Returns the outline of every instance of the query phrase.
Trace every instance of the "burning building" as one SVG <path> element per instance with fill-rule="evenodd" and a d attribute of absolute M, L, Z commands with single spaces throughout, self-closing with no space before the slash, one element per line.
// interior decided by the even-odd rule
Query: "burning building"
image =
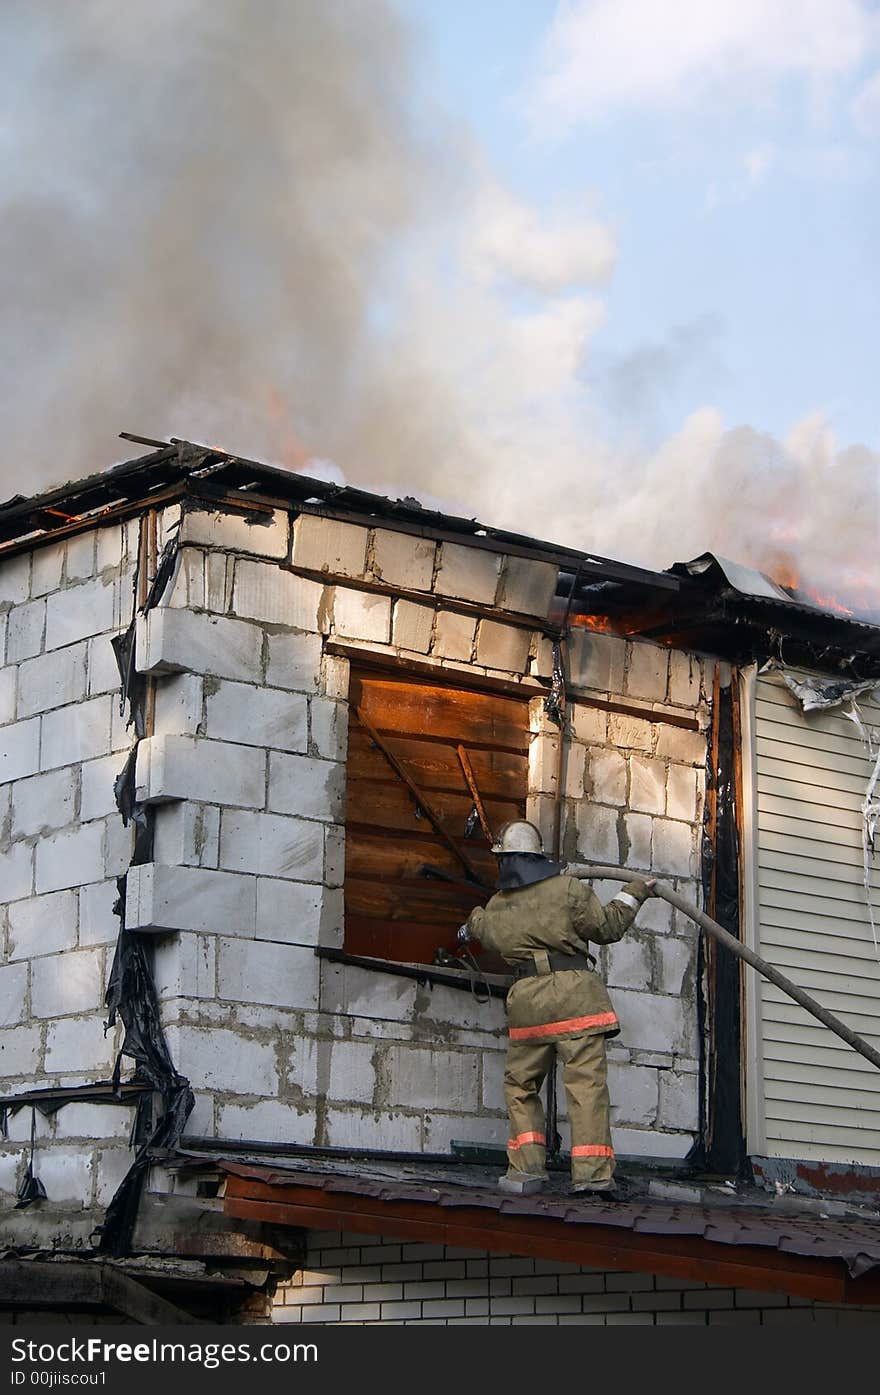
<path fill-rule="evenodd" d="M 877 816 L 880 626 L 799 599 L 763 575 L 709 554 L 659 573 L 278 469 L 177 440 L 100 475 L 0 508 L 0 793 L 4 913 L 1 989 L 3 1301 L 12 1314 L 107 1312 L 136 1321 L 402 1322 L 637 1321 L 823 1321 L 880 1312 L 880 1080 L 869 1056 L 880 1044 L 878 882 L 872 839 Z M 610 1047 L 614 1140 L 626 1184 L 622 1201 L 573 1203 L 561 1190 L 513 1201 L 494 1190 L 508 1125 L 502 1097 L 504 963 L 456 959 L 456 929 L 493 886 L 490 830 L 527 815 L 562 859 L 654 875 L 825 1004 L 863 1051 L 698 932 L 687 914 L 658 898 L 601 961 L 624 1030 Z M 560 1160 L 568 1136 L 560 1103 Z"/>

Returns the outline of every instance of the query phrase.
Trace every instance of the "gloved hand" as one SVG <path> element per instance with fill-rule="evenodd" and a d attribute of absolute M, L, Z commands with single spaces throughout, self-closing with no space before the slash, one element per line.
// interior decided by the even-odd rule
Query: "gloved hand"
<path fill-rule="evenodd" d="M 657 878 L 653 878 L 645 880 L 644 884 L 647 889 L 649 898 L 656 896 L 656 892 Z"/>

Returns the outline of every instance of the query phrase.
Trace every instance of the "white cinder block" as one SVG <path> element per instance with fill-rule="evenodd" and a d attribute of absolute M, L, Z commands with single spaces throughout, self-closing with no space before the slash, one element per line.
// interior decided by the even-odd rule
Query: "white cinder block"
<path fill-rule="evenodd" d="M 345 787 L 345 766 L 339 762 L 316 759 L 310 757 L 270 752 L 269 765 L 268 808 L 274 812 L 340 823 L 344 813 Z"/>
<path fill-rule="evenodd" d="M 334 825 L 325 828 L 325 865 L 324 882 L 327 887 L 341 887 L 344 880 L 345 850 L 345 832 L 344 827 Z"/>
<path fill-rule="evenodd" d="M 33 847 L 23 843 L 16 843 L 0 854 L 0 884 L 3 900 L 8 903 L 30 896 L 33 890 Z"/>
<path fill-rule="evenodd" d="M 136 798 L 144 803 L 173 799 L 188 799 L 233 806 L 262 807 L 265 801 L 265 755 L 261 749 L 185 736 L 155 736 L 139 741 L 136 762 Z"/>
<path fill-rule="evenodd" d="M 608 950 L 608 968 L 606 980 L 610 987 L 620 986 L 634 989 L 645 990 L 650 987 L 652 970 L 651 957 L 649 947 L 634 937 L 630 933 L 622 940 L 610 946 Z"/>
<path fill-rule="evenodd" d="M 18 716 L 24 718 L 65 704 L 78 702 L 85 692 L 86 676 L 86 643 L 79 643 L 55 653 L 43 655 L 23 662 L 19 670 L 18 701 Z"/>
<path fill-rule="evenodd" d="M 109 1138 L 128 1139 L 134 1114 L 133 1106 L 122 1103 L 104 1106 L 73 1100 L 63 1105 L 56 1115 L 56 1138 L 61 1139 L 79 1138 L 86 1139 L 102 1139 Z"/>
<path fill-rule="evenodd" d="M 9 907 L 10 958 L 14 960 L 59 953 L 74 947 L 77 940 L 77 896 L 75 891 L 62 891 L 20 901 Z"/>
<path fill-rule="evenodd" d="M 623 749 L 650 752 L 654 746 L 655 728 L 649 720 L 613 712 L 609 714 L 608 731 L 608 740 L 619 749 Z M 658 754 L 664 754 L 660 751 L 658 745 Z"/>
<path fill-rule="evenodd" d="M 17 669 L 13 666 L 0 669 L 0 725 L 4 725 L 14 720 L 15 714 Z M 5 617 L 0 617 L 0 646 L 2 646 L 5 626 Z"/>
<path fill-rule="evenodd" d="M 350 681 L 350 661 L 346 658 L 329 655 L 325 655 L 322 660 L 320 682 L 320 689 L 324 696 L 335 699 L 348 700 Z"/>
<path fill-rule="evenodd" d="M 18 1076 L 30 1076 L 38 1071 L 41 1052 L 41 1036 L 40 1027 L 31 1025 L 12 1027 L 0 1032 L 0 1078 L 8 1078 Z"/>
<path fill-rule="evenodd" d="M 498 603 L 502 608 L 519 613 L 544 617 L 549 613 L 550 604 L 555 593 L 559 569 L 553 564 L 515 557 L 507 557 L 502 572 L 502 582 Z"/>
<path fill-rule="evenodd" d="M 365 571 L 368 533 L 365 528 L 333 519 L 303 514 L 293 522 L 292 565 L 333 575 L 362 577 Z"/>
<path fill-rule="evenodd" d="M 376 529 L 373 536 L 372 557 L 373 572 L 378 579 L 405 590 L 416 590 L 429 591 L 432 584 L 436 544 L 431 540 L 383 529 Z"/>
<path fill-rule="evenodd" d="M 441 658 L 470 661 L 477 621 L 472 617 L 448 611 L 439 611 L 436 616 L 433 649 L 434 655 Z"/>
<path fill-rule="evenodd" d="M 206 554 L 201 548 L 189 547 L 182 547 L 177 554 L 172 577 L 160 601 L 161 605 L 176 608 L 206 609 L 224 611 L 223 605 L 208 605 L 206 583 Z M 224 556 L 224 572 L 227 560 Z"/>
<path fill-rule="evenodd" d="M 395 1151 L 421 1151 L 421 1115 L 389 1112 L 385 1107 L 375 1110 L 356 1110 L 349 1106 L 331 1107 L 326 1112 L 327 1143 L 333 1147 L 379 1148 Z"/>
<path fill-rule="evenodd" d="M 31 554 L 24 552 L 14 557 L 6 558 L 0 561 L 0 605 L 19 605 L 27 600 L 30 593 Z"/>
<path fill-rule="evenodd" d="M 695 870 L 694 831 L 691 825 L 658 818 L 654 823 L 653 836 L 653 864 L 657 871 L 680 876 L 692 876 Z"/>
<path fill-rule="evenodd" d="M 619 844 L 617 826 L 617 810 L 597 805 L 589 801 L 582 801 L 577 809 L 578 849 L 579 861 L 619 865 Z"/>
<path fill-rule="evenodd" d="M 36 547 L 33 551 L 31 581 L 31 595 L 36 597 L 61 587 L 65 553 L 64 541 L 53 544 Z"/>
<path fill-rule="evenodd" d="M 6 660 L 9 663 L 16 663 L 42 653 L 46 614 L 46 600 L 38 600 L 19 606 L 8 613 L 7 624 Z"/>
<path fill-rule="evenodd" d="M 116 611 L 116 586 L 108 577 L 98 577 L 93 580 L 49 594 L 46 604 L 46 650 L 53 650 L 115 628 L 120 618 Z"/>
<path fill-rule="evenodd" d="M 667 791 L 667 813 L 670 818 L 686 821 L 692 821 L 696 818 L 697 796 L 697 771 L 691 767 L 674 765 L 670 765 L 668 774 Z"/>
<path fill-rule="evenodd" d="M 220 938 L 218 942 L 217 997 L 222 1000 L 263 1004 L 294 1009 L 316 1010 L 318 1005 L 319 961 L 310 947 L 261 941 L 248 941 Z"/>
<path fill-rule="evenodd" d="M 121 564 L 123 553 L 123 531 L 124 525 L 113 524 L 96 529 L 96 570 L 100 572 L 108 568 L 117 568 Z"/>
<path fill-rule="evenodd" d="M 62 828 L 74 819 L 76 784 L 76 767 L 64 769 L 18 781 L 12 787 L 12 824 L 13 836 L 31 836 L 45 830 Z"/>
<path fill-rule="evenodd" d="M 609 1087 L 612 1103 L 612 1117 L 615 1124 L 625 1124 L 639 1126 L 651 1126 L 657 1118 L 658 1102 L 658 1071 L 650 1068 L 611 1063 L 608 1070 Z"/>
<path fill-rule="evenodd" d="M 390 1080 L 389 1103 L 409 1108 L 449 1108 L 453 1101 L 456 1109 L 462 1112 L 476 1110 L 478 1102 L 480 1057 L 478 1052 L 442 1051 L 433 1046 L 425 1047 L 396 1043 L 389 1049 L 388 1072 Z"/>
<path fill-rule="evenodd" d="M 180 673 L 165 678 L 157 684 L 154 722 L 152 736 L 175 735 L 199 735 L 203 712 L 203 687 L 205 680 L 197 674 Z"/>
<path fill-rule="evenodd" d="M 629 659 L 626 676 L 626 693 L 631 696 L 662 702 L 666 699 L 668 676 L 668 651 L 665 647 L 655 645 L 647 641 L 633 640 L 629 646 Z"/>
<path fill-rule="evenodd" d="M 308 744 L 308 700 L 304 694 L 221 681 L 206 699 L 206 735 L 211 738 L 286 751 L 305 752 Z"/>
<path fill-rule="evenodd" d="M 391 597 L 352 590 L 338 586 L 333 588 L 332 616 L 334 632 L 339 638 L 359 640 L 384 644 L 390 642 Z"/>
<path fill-rule="evenodd" d="M 329 1081 L 327 1088 L 327 1098 L 335 1102 L 346 1101 L 369 1104 L 373 1102 L 377 1084 L 377 1078 L 374 1047 L 369 1043 L 346 1041 L 334 1041 L 332 1045 L 330 1056 Z"/>
<path fill-rule="evenodd" d="M 248 1105 L 222 1104 L 219 1113 L 220 1121 L 219 1136 L 225 1139 L 259 1140 L 263 1142 L 310 1144 L 313 1140 L 315 1124 L 313 1109 L 303 1107 L 298 1109 L 295 1105 L 275 1100 L 267 1100 Z"/>
<path fill-rule="evenodd" d="M 659 1072 L 659 1110 L 657 1121 L 662 1128 L 681 1130 L 697 1130 L 699 1122 L 698 1076 L 694 1074 L 681 1074 L 671 1071 Z"/>
<path fill-rule="evenodd" d="M 444 541 L 440 549 L 440 562 L 434 585 L 435 591 L 439 594 L 483 604 L 494 604 L 502 556 L 481 549 Z"/>
<path fill-rule="evenodd" d="M 115 1148 L 103 1148 L 94 1155 L 93 1162 L 94 1186 L 94 1205 L 106 1209 L 131 1167 L 134 1155 L 128 1147 Z"/>
<path fill-rule="evenodd" d="M 224 810 L 221 821 L 221 866 L 232 871 L 316 882 L 322 881 L 323 861 L 323 830 L 320 823 L 280 815 L 231 810 Z"/>
<path fill-rule="evenodd" d="M 252 682 L 261 682 L 262 650 L 262 633 L 257 626 L 236 619 L 158 606 L 136 620 L 136 650 L 138 671 L 149 673 L 186 671 Z"/>
<path fill-rule="evenodd" d="M 707 753 L 707 745 L 706 736 L 701 732 L 680 728 L 664 723 L 657 723 L 656 755 L 669 757 L 673 761 L 705 767 Z"/>
<path fill-rule="evenodd" d="M 169 1042 L 176 1068 L 189 1079 L 194 1089 L 213 1089 L 228 1094 L 238 1094 L 247 1096 L 276 1095 L 278 1091 L 278 1079 L 275 1045 L 250 1039 L 246 1033 L 212 1027 L 206 1029 L 183 1025 L 168 1031 Z"/>
<path fill-rule="evenodd" d="M 695 960 L 695 945 L 693 941 L 671 938 L 667 938 L 658 944 L 661 968 L 660 985 L 662 992 L 673 995 L 680 995 L 685 987 L 685 979 Z"/>
<path fill-rule="evenodd" d="M 294 629 L 319 631 L 319 616 L 324 589 L 321 584 L 295 575 L 275 564 L 255 562 L 240 559 L 236 562 L 233 596 L 233 608 L 236 615 L 250 618 L 266 623 L 280 623 Z"/>
<path fill-rule="evenodd" d="M 159 999 L 183 997 L 213 999 L 216 995 L 216 937 L 212 935 L 200 935 L 189 932 L 182 933 L 157 939 L 153 953 L 153 979 Z"/>
<path fill-rule="evenodd" d="M 624 640 L 616 636 L 578 628 L 573 630 L 569 638 L 569 673 L 572 686 L 611 692 L 622 692 L 626 644 Z"/>
<path fill-rule="evenodd" d="M 112 1068 L 120 1032 L 104 1034 L 104 1021 L 101 1013 L 87 1017 L 74 1017 L 48 1023 L 46 1042 L 46 1072 L 51 1073 L 86 1073 L 104 1077 Z"/>
<path fill-rule="evenodd" d="M 529 790 L 536 793 L 555 794 L 558 781 L 559 737 L 551 734 L 540 734 L 532 737 L 529 747 Z"/>
<path fill-rule="evenodd" d="M 211 548 L 243 552 L 276 559 L 285 559 L 288 548 L 288 516 L 283 510 L 237 512 L 227 508 L 222 511 L 188 508 L 183 516 L 178 536 L 181 543 L 192 543 Z"/>
<path fill-rule="evenodd" d="M 81 803 L 80 818 L 85 822 L 117 813 L 117 806 L 114 792 L 114 784 L 125 763 L 118 753 L 84 763 L 81 770 Z M 53 772 L 51 776 L 39 777 L 45 779 L 63 777 L 67 772 Z"/>
<path fill-rule="evenodd" d="M 85 1012 L 98 1008 L 103 1001 L 104 989 L 101 968 L 101 952 L 98 948 L 78 951 L 68 951 L 64 955 L 46 956 L 33 960 L 31 966 L 32 976 L 31 995 L 34 1017 L 56 1017 Z"/>
<path fill-rule="evenodd" d="M 120 919 L 113 909 L 119 895 L 115 879 L 82 886 L 79 891 L 79 932 L 78 941 L 81 946 L 116 943 L 120 929 Z"/>
<path fill-rule="evenodd" d="M 567 799 L 579 800 L 584 797 L 586 790 L 586 748 L 578 743 L 570 743 L 565 753 L 564 771 L 565 779 L 565 794 Z"/>
<path fill-rule="evenodd" d="M 44 771 L 82 761 L 86 761 L 109 753 L 111 746 L 111 713 L 112 697 L 106 695 L 47 713 L 42 720 L 41 766 Z"/>
<path fill-rule="evenodd" d="M 121 689 L 121 678 L 115 652 L 111 643 L 111 636 L 105 634 L 91 639 L 88 643 L 88 692 L 91 697 L 107 692 L 116 693 Z"/>
<path fill-rule="evenodd" d="M 310 718 L 310 749 L 312 754 L 333 761 L 345 761 L 347 757 L 348 741 L 348 704 L 316 697 L 311 699 L 309 706 Z"/>
<path fill-rule="evenodd" d="M 96 530 L 90 530 L 69 538 L 66 545 L 66 582 L 88 579 L 95 573 L 95 554 Z"/>
<path fill-rule="evenodd" d="M 626 760 L 615 750 L 591 750 L 589 757 L 589 769 L 591 797 L 596 801 L 620 807 L 626 803 Z"/>
<path fill-rule="evenodd" d="M 126 883 L 126 925 L 129 929 L 152 930 L 195 930 L 204 932 L 253 936 L 255 925 L 256 881 L 253 877 L 239 876 L 232 873 L 191 867 L 175 867 L 144 863 L 129 870 Z"/>
<path fill-rule="evenodd" d="M 104 850 L 103 873 L 105 879 L 119 877 L 127 871 L 132 857 L 134 844 L 134 826 L 131 822 L 126 826 L 119 815 L 104 820 Z"/>
<path fill-rule="evenodd" d="M 172 866 L 181 865 L 217 867 L 219 857 L 219 833 L 220 811 L 217 806 L 181 801 L 155 807 L 154 816 L 154 861 Z"/>
<path fill-rule="evenodd" d="M 268 650 L 267 683 L 273 686 L 299 692 L 316 692 L 321 678 L 321 660 L 323 640 L 319 634 L 292 634 L 275 632 L 268 635 Z"/>
<path fill-rule="evenodd" d="M 86 1208 L 91 1204 L 93 1179 L 93 1160 L 92 1155 L 76 1147 L 55 1147 L 42 1150 L 37 1165 L 37 1171 L 50 1202 L 63 1203 L 71 1209 Z"/>
<path fill-rule="evenodd" d="M 0 970 L 0 1028 L 6 1028 L 23 1021 L 30 1014 L 27 1012 L 28 966 L 25 962 L 3 966 Z"/>
<path fill-rule="evenodd" d="M 256 922 L 256 939 L 303 945 L 314 945 L 318 943 L 322 906 L 325 893 L 319 885 L 289 881 L 277 878 L 259 877 L 257 881 Z"/>
<path fill-rule="evenodd" d="M 395 647 L 412 652 L 427 653 L 431 646 L 435 610 L 431 607 L 417 604 L 409 601 L 399 600 L 394 604 L 392 635 L 392 642 Z"/>
<path fill-rule="evenodd" d="M 628 846 L 623 865 L 644 871 L 652 867 L 652 837 L 653 821 L 651 816 L 638 813 L 626 813 L 624 820 L 625 835 Z"/>
<path fill-rule="evenodd" d="M 602 746 L 606 743 L 608 714 L 605 710 L 591 706 L 584 702 L 572 701 L 567 708 L 576 739 L 590 746 Z"/>
<path fill-rule="evenodd" d="M 103 841 L 104 827 L 103 822 L 97 821 L 46 837 L 37 844 L 35 889 L 38 894 L 82 885 L 104 879 Z"/>
<path fill-rule="evenodd" d="M 526 667 L 532 632 L 517 627 L 509 626 L 483 619 L 480 623 L 477 637 L 476 662 L 481 666 L 518 673 L 522 673 Z"/>
<path fill-rule="evenodd" d="M 40 718 L 31 718 L 27 720 L 10 724 L 0 730 L 0 784 L 30 776 L 39 770 Z"/>
<path fill-rule="evenodd" d="M 636 811 L 652 814 L 663 814 L 665 810 L 666 788 L 666 767 L 663 761 L 633 755 L 630 759 L 630 784 L 629 807 Z"/>
<path fill-rule="evenodd" d="M 669 699 L 671 703 L 695 708 L 699 704 L 701 688 L 701 664 L 696 656 L 676 650 L 671 650 L 669 656 Z"/>
<path fill-rule="evenodd" d="M 616 987 L 612 998 L 621 1024 L 620 1042 L 632 1050 L 676 1052 L 689 1050 L 690 1038 L 684 1004 L 681 999 L 653 993 L 633 991 Z"/>

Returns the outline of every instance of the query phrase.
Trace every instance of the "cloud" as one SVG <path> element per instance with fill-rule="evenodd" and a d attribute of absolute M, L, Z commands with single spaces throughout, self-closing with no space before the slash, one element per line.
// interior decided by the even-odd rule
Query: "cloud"
<path fill-rule="evenodd" d="M 575 286 L 606 280 L 613 270 L 616 257 L 615 241 L 609 228 L 587 210 L 561 210 L 545 214 L 519 200 L 494 181 L 488 180 L 475 199 L 467 244 L 463 250 L 465 261 L 475 278 L 488 281 L 507 277 L 526 287 L 542 293 L 562 291 Z"/>
<path fill-rule="evenodd" d="M 868 6 L 856 0 L 753 0 L 627 0 L 570 0 L 559 5 L 543 45 L 529 105 L 535 127 L 548 134 L 563 134 L 574 125 L 630 109 L 686 109 L 713 94 L 735 102 L 752 100 L 759 86 L 791 76 L 823 81 L 854 73 L 876 42 L 876 23 Z"/>
<path fill-rule="evenodd" d="M 853 100 L 851 107 L 852 118 L 857 128 L 863 136 L 874 139 L 880 134 L 880 71 L 878 71 L 860 88 Z"/>

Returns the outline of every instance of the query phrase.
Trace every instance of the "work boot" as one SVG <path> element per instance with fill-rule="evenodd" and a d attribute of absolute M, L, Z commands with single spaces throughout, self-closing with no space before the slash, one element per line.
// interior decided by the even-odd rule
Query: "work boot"
<path fill-rule="evenodd" d="M 509 1171 L 498 1179 L 498 1188 L 502 1191 L 517 1195 L 527 1195 L 535 1193 L 543 1189 L 548 1179 L 547 1173 L 533 1174 L 516 1171 Z"/>
<path fill-rule="evenodd" d="M 605 1179 L 603 1180 L 589 1181 L 573 1183 L 571 1189 L 573 1193 L 603 1194 L 610 1197 L 617 1193 L 617 1185 L 613 1179 Z"/>

